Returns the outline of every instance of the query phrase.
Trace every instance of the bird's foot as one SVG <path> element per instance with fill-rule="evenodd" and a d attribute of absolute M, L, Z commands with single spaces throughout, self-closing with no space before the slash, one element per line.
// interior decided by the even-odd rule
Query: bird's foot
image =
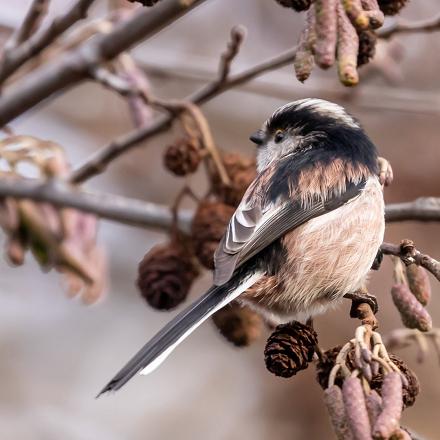
<path fill-rule="evenodd" d="M 360 319 L 363 325 L 370 325 L 374 331 L 378 326 L 378 322 L 375 315 L 378 311 L 378 303 L 376 298 L 374 295 L 370 295 L 365 289 L 360 289 L 358 291 L 344 295 L 345 298 L 350 299 L 352 303 L 350 311 L 350 317 Z"/>

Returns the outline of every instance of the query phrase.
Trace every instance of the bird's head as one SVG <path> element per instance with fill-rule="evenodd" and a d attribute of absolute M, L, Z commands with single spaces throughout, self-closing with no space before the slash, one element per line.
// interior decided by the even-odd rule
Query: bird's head
<path fill-rule="evenodd" d="M 369 140 L 357 121 L 339 105 L 325 100 L 308 98 L 292 102 L 277 109 L 266 121 L 261 128 L 250 136 L 250 140 L 255 143 L 258 149 L 258 168 L 260 172 L 270 164 L 286 155 L 317 148 L 333 149 L 337 152 L 355 154 L 364 154 L 364 149 L 371 150 L 367 152 L 376 154 L 374 146 Z"/>

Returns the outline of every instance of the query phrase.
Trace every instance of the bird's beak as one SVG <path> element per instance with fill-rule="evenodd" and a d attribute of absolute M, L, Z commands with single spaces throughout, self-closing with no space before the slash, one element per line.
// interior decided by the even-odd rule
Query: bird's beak
<path fill-rule="evenodd" d="M 259 146 L 263 144 L 265 142 L 266 138 L 266 134 L 264 130 L 257 130 L 256 132 L 251 135 L 249 139 L 254 143 Z"/>

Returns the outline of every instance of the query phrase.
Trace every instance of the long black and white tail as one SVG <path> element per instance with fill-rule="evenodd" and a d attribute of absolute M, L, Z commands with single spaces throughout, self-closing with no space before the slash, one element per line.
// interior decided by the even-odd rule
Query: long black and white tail
<path fill-rule="evenodd" d="M 224 285 L 211 287 L 207 292 L 191 305 L 180 313 L 151 339 L 115 376 L 102 390 L 97 397 L 106 392 L 118 390 L 130 380 L 136 373 L 148 374 L 157 368 L 179 344 L 207 319 L 214 313 L 232 301 L 263 276 L 263 272 L 255 272 L 244 275 L 239 273 Z"/>

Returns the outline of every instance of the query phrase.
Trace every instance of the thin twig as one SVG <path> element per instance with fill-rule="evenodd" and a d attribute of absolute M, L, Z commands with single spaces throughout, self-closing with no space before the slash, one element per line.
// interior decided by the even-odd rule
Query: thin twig
<path fill-rule="evenodd" d="M 397 245 L 389 243 L 383 243 L 380 248 L 383 254 L 388 255 L 392 255 L 398 257 L 406 264 L 414 263 L 423 267 L 430 272 L 440 281 L 440 262 L 429 256 L 430 255 L 423 254 L 416 249 L 412 240 L 402 240 L 401 245 Z"/>
<path fill-rule="evenodd" d="M 386 39 L 396 34 L 403 33 L 425 33 L 429 32 L 440 31 L 440 14 L 437 16 L 423 20 L 417 21 L 396 20 L 389 25 L 381 29 L 377 32 L 379 37 Z"/>
<path fill-rule="evenodd" d="M 169 114 L 168 115 L 160 116 L 148 126 L 130 132 L 114 140 L 91 157 L 81 167 L 74 171 L 71 177 L 71 181 L 75 183 L 82 182 L 104 171 L 108 164 L 137 145 L 140 142 L 153 137 L 158 134 L 166 130 L 177 115 Z M 296 48 L 293 48 L 275 57 L 271 58 L 240 73 L 232 75 L 223 82 L 219 82 L 217 78 L 186 98 L 185 100 L 197 104 L 202 104 L 210 100 L 224 92 L 238 85 L 249 81 L 267 72 L 289 64 L 294 60 L 296 53 Z"/>
<path fill-rule="evenodd" d="M 2 83 L 28 60 L 38 54 L 52 43 L 57 38 L 78 21 L 86 17 L 89 8 L 95 0 L 78 0 L 66 13 L 55 18 L 49 27 L 36 34 L 14 49 L 5 53 L 3 62 L 0 68 L 0 83 Z"/>
<path fill-rule="evenodd" d="M 245 27 L 239 25 L 233 27 L 231 31 L 231 38 L 224 53 L 222 54 L 219 69 L 218 83 L 224 82 L 229 75 L 232 62 L 239 52 L 241 46 L 246 36 L 247 31 Z"/>
<path fill-rule="evenodd" d="M 51 0 L 33 0 L 23 21 L 21 25 L 6 44 L 6 52 L 16 47 L 24 42 L 30 38 L 39 28 L 43 20 L 47 13 L 50 1 Z"/>
<path fill-rule="evenodd" d="M 151 122 L 153 117 L 153 112 L 151 107 L 148 102 L 151 94 L 151 90 L 149 81 L 144 71 L 140 69 L 130 54 L 126 52 L 119 56 L 116 63 L 116 72 L 131 85 L 134 89 L 139 90 L 141 96 L 128 96 L 128 103 L 132 119 L 135 127 L 140 127 L 145 126 Z"/>

